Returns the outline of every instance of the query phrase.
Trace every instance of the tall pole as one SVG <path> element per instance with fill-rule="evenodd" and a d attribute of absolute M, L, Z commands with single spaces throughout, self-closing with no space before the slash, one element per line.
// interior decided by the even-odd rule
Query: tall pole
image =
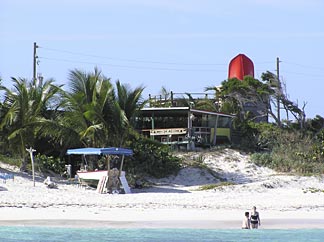
<path fill-rule="evenodd" d="M 276 60 L 277 68 L 277 75 L 278 87 L 277 92 L 278 90 L 277 99 L 277 112 L 278 124 L 279 128 L 281 126 L 280 113 L 280 100 L 281 90 L 281 86 L 279 74 L 279 65 L 280 61 L 278 56 Z"/>
<path fill-rule="evenodd" d="M 37 58 L 38 58 L 37 55 L 37 51 L 36 51 L 38 47 L 36 43 L 37 42 L 34 42 L 33 53 L 33 81 L 37 80 L 36 79 L 36 72 Z"/>
<path fill-rule="evenodd" d="M 33 183 L 34 188 L 35 186 L 35 174 L 34 165 L 34 161 L 33 152 L 35 152 L 37 151 L 31 148 L 33 147 L 31 147 L 28 149 L 25 150 L 29 152 L 32 166 L 32 171 Z"/>

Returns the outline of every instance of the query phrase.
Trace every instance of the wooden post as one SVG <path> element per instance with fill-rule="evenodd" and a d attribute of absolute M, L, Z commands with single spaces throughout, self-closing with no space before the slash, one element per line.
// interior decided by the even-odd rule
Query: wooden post
<path fill-rule="evenodd" d="M 30 157 L 32 165 L 32 171 L 33 183 L 34 188 L 35 186 L 35 176 L 34 167 L 34 163 L 33 152 L 35 152 L 37 151 L 31 148 L 33 147 L 31 147 L 28 149 L 25 150 L 30 153 Z"/>
<path fill-rule="evenodd" d="M 218 125 L 219 115 L 217 115 L 216 118 L 214 129 L 214 135 L 213 142 L 213 146 L 215 146 L 217 141 L 217 129 Z"/>
<path fill-rule="evenodd" d="M 187 150 L 192 150 L 192 137 L 193 133 L 192 128 L 192 122 L 193 114 L 190 110 L 190 108 L 188 112 L 187 129 L 188 139 Z"/>
<path fill-rule="evenodd" d="M 37 58 L 38 58 L 37 53 L 36 51 L 38 47 L 36 43 L 37 42 L 34 42 L 33 49 L 33 82 L 37 81 L 36 80 L 36 72 Z"/>

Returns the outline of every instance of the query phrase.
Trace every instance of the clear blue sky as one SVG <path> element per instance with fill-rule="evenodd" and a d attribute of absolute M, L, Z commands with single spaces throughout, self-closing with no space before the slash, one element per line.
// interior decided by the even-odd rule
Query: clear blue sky
<path fill-rule="evenodd" d="M 286 84 L 287 92 L 291 100 L 297 102 L 302 106 L 303 102 L 307 102 L 306 115 L 311 118 L 318 114 L 324 117 L 324 1 L 320 0 L 182 0 L 59 0 L 53 1 L 37 0 L 0 0 L 0 75 L 5 85 L 11 86 L 10 76 L 32 79 L 33 42 L 37 42 L 39 61 L 37 72 L 42 73 L 45 79 L 54 78 L 57 84 L 67 84 L 68 71 L 76 68 L 91 72 L 96 65 L 105 75 L 114 81 L 118 79 L 134 88 L 140 85 L 145 86 L 144 98 L 148 98 L 148 94 L 158 94 L 163 86 L 175 92 L 202 92 L 206 86 L 219 86 L 227 77 L 229 61 L 239 53 L 244 53 L 253 60 L 255 67 L 255 77 L 260 79 L 261 73 L 267 71 L 276 72 L 276 58 L 280 57 L 280 77 Z"/>

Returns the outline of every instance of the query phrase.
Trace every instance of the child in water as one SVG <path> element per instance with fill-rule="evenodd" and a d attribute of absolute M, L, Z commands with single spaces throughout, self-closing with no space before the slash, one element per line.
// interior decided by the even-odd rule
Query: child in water
<path fill-rule="evenodd" d="M 245 212 L 245 216 L 242 223 L 242 229 L 250 229 L 250 225 L 249 212 Z"/>

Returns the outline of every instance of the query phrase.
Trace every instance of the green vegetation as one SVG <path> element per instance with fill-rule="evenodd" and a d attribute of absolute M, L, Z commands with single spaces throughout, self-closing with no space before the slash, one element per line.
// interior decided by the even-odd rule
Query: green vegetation
<path fill-rule="evenodd" d="M 270 72 L 262 73 L 262 81 L 246 76 L 243 81 L 235 79 L 230 79 L 223 82 L 221 87 L 210 87 L 206 90 L 215 90 L 217 96 L 222 104 L 218 110 L 227 113 L 231 113 L 236 115 L 233 124 L 233 128 L 239 135 L 239 142 L 235 146 L 240 149 L 246 150 L 252 153 L 252 161 L 259 165 L 270 167 L 278 171 L 297 173 L 305 175 L 318 174 L 324 174 L 324 119 L 318 115 L 313 119 L 306 120 L 304 110 L 306 103 L 300 109 L 298 105 L 287 99 L 287 95 L 281 87 L 280 82 L 274 74 Z M 282 120 L 276 111 L 278 102 L 287 115 L 287 120 Z M 269 117 L 273 119 L 275 123 L 259 122 Z M 287 121 L 290 113 L 295 118 L 295 122 Z M 254 112 L 252 107 L 257 107 L 258 111 Z"/>
<path fill-rule="evenodd" d="M 160 143 L 151 140 L 143 137 L 137 134 L 136 134 L 131 138 L 129 146 L 133 149 L 134 153 L 133 160 L 126 163 L 126 170 L 134 174 L 149 174 L 155 177 L 160 178 L 164 177 L 171 174 L 175 174 L 179 171 L 180 167 L 180 159 L 172 155 L 169 147 Z"/>
<path fill-rule="evenodd" d="M 63 174 L 65 170 L 65 162 L 62 160 L 58 158 L 52 157 L 54 156 L 49 156 L 38 154 L 34 159 L 35 165 L 35 169 L 38 169 L 38 171 L 47 173 L 47 172 L 51 171 L 56 173 L 59 174 Z"/>
<path fill-rule="evenodd" d="M 0 126 L 3 145 L 4 143 L 3 151 L 19 154 L 22 159 L 21 168 L 25 171 L 28 159 L 28 154 L 25 149 L 27 147 L 32 146 L 35 142 L 37 130 L 41 125 L 43 119 L 46 117 L 48 108 L 50 108 L 52 102 L 60 89 L 60 87 L 53 85 L 53 80 L 49 80 L 41 84 L 36 81 L 36 80 L 29 82 L 25 79 L 20 79 L 12 78 L 13 85 L 13 89 L 11 90 L 4 86 L 0 86 L 0 90 L 4 91 L 4 101 L 1 106 L 0 119 L 1 121 Z"/>
<path fill-rule="evenodd" d="M 307 132 L 299 130 L 274 127 L 268 127 L 268 125 L 262 124 L 253 124 L 253 129 L 257 131 L 254 144 L 258 144 L 260 152 L 252 154 L 252 161 L 259 165 L 267 166 L 281 172 L 289 172 L 307 175 L 316 174 L 323 174 L 324 170 L 323 135 L 324 129 L 318 135 L 314 136 L 311 132 Z"/>
<path fill-rule="evenodd" d="M 18 167 L 21 165 L 21 159 L 13 157 L 9 155 L 4 155 L 0 154 L 0 161 L 2 161 L 10 165 Z"/>
<path fill-rule="evenodd" d="M 14 164 L 19 163 L 21 170 L 27 170 L 30 162 L 26 148 L 32 147 L 37 151 L 38 169 L 42 171 L 50 171 L 61 174 L 64 169 L 64 162 L 65 153 L 68 148 L 83 147 L 105 147 L 109 146 L 128 147 L 134 149 L 134 156 L 125 161 L 125 170 L 132 175 L 148 174 L 157 177 L 163 177 L 170 174 L 174 174 L 180 169 L 181 161 L 172 155 L 169 147 L 140 136 L 136 131 L 134 126 L 138 112 L 145 104 L 142 99 L 142 93 L 144 88 L 140 86 L 133 89 L 119 81 L 114 84 L 96 68 L 91 72 L 87 73 L 77 69 L 70 71 L 68 81 L 69 91 L 65 91 L 62 86 L 56 86 L 53 79 L 42 82 L 35 80 L 29 81 L 25 79 L 12 78 L 13 88 L 9 89 L 1 84 L 0 89 L 3 94 L 3 100 L 0 104 L 0 153 L 9 155 L 0 157 L 2 161 Z M 289 100 L 281 88 L 280 83 L 272 73 L 268 72 L 262 75 L 262 81 L 246 76 L 243 81 L 235 79 L 230 79 L 223 82 L 221 87 L 210 87 L 205 90 L 215 90 L 215 100 L 211 101 L 207 99 L 195 100 L 188 94 L 188 98 L 183 100 L 185 106 L 195 101 L 195 107 L 207 110 L 224 112 L 236 115 L 233 124 L 233 128 L 239 136 L 238 148 L 253 152 L 252 159 L 256 164 L 270 167 L 278 171 L 310 175 L 324 173 L 324 119 L 318 116 L 313 119 L 305 119 L 304 105 L 302 109 Z M 271 107 L 276 108 L 276 101 L 280 101 L 282 109 L 287 113 L 287 120 L 282 120 Z M 187 165 L 208 169 L 204 164 L 204 156 L 200 155 Z M 272 117 L 275 123 L 254 122 L 268 117 Z M 252 106 L 258 107 L 258 113 L 245 109 Z M 295 117 L 295 122 L 288 121 L 289 113 Z M 210 172 L 216 177 L 216 173 Z"/>
<path fill-rule="evenodd" d="M 302 190 L 304 191 L 302 192 L 306 193 L 310 192 L 311 193 L 324 193 L 324 189 L 320 189 L 312 187 L 310 187 Z"/>
<path fill-rule="evenodd" d="M 30 160 L 26 148 L 33 147 L 36 151 L 35 163 L 40 171 L 50 171 L 61 174 L 65 167 L 65 153 L 68 148 L 83 147 L 107 147 L 112 146 L 133 148 L 135 153 L 132 161 L 126 162 L 126 171 L 152 175 L 160 177 L 170 173 L 176 172 L 179 167 L 179 160 L 171 155 L 168 147 L 148 140 L 138 135 L 134 129 L 134 123 L 137 113 L 145 103 L 141 98 L 144 87 L 139 87 L 132 89 L 127 85 L 123 85 L 120 81 L 116 81 L 115 85 L 95 67 L 94 72 L 87 73 L 77 69 L 70 71 L 68 83 L 69 91 L 62 90 L 62 86 L 55 86 L 53 80 L 41 82 L 37 80 L 29 80 L 12 78 L 13 86 L 12 90 L 0 84 L 0 90 L 4 92 L 3 101 L 0 105 L 0 150 L 2 154 L 14 154 L 20 159 L 19 166 L 24 171 L 29 169 Z M 4 156 L 2 161 L 12 161 Z"/>
<path fill-rule="evenodd" d="M 213 184 L 209 184 L 201 186 L 196 190 L 200 191 L 209 190 L 222 188 L 223 187 L 236 185 L 235 183 L 231 182 L 219 182 L 221 183 Z"/>

